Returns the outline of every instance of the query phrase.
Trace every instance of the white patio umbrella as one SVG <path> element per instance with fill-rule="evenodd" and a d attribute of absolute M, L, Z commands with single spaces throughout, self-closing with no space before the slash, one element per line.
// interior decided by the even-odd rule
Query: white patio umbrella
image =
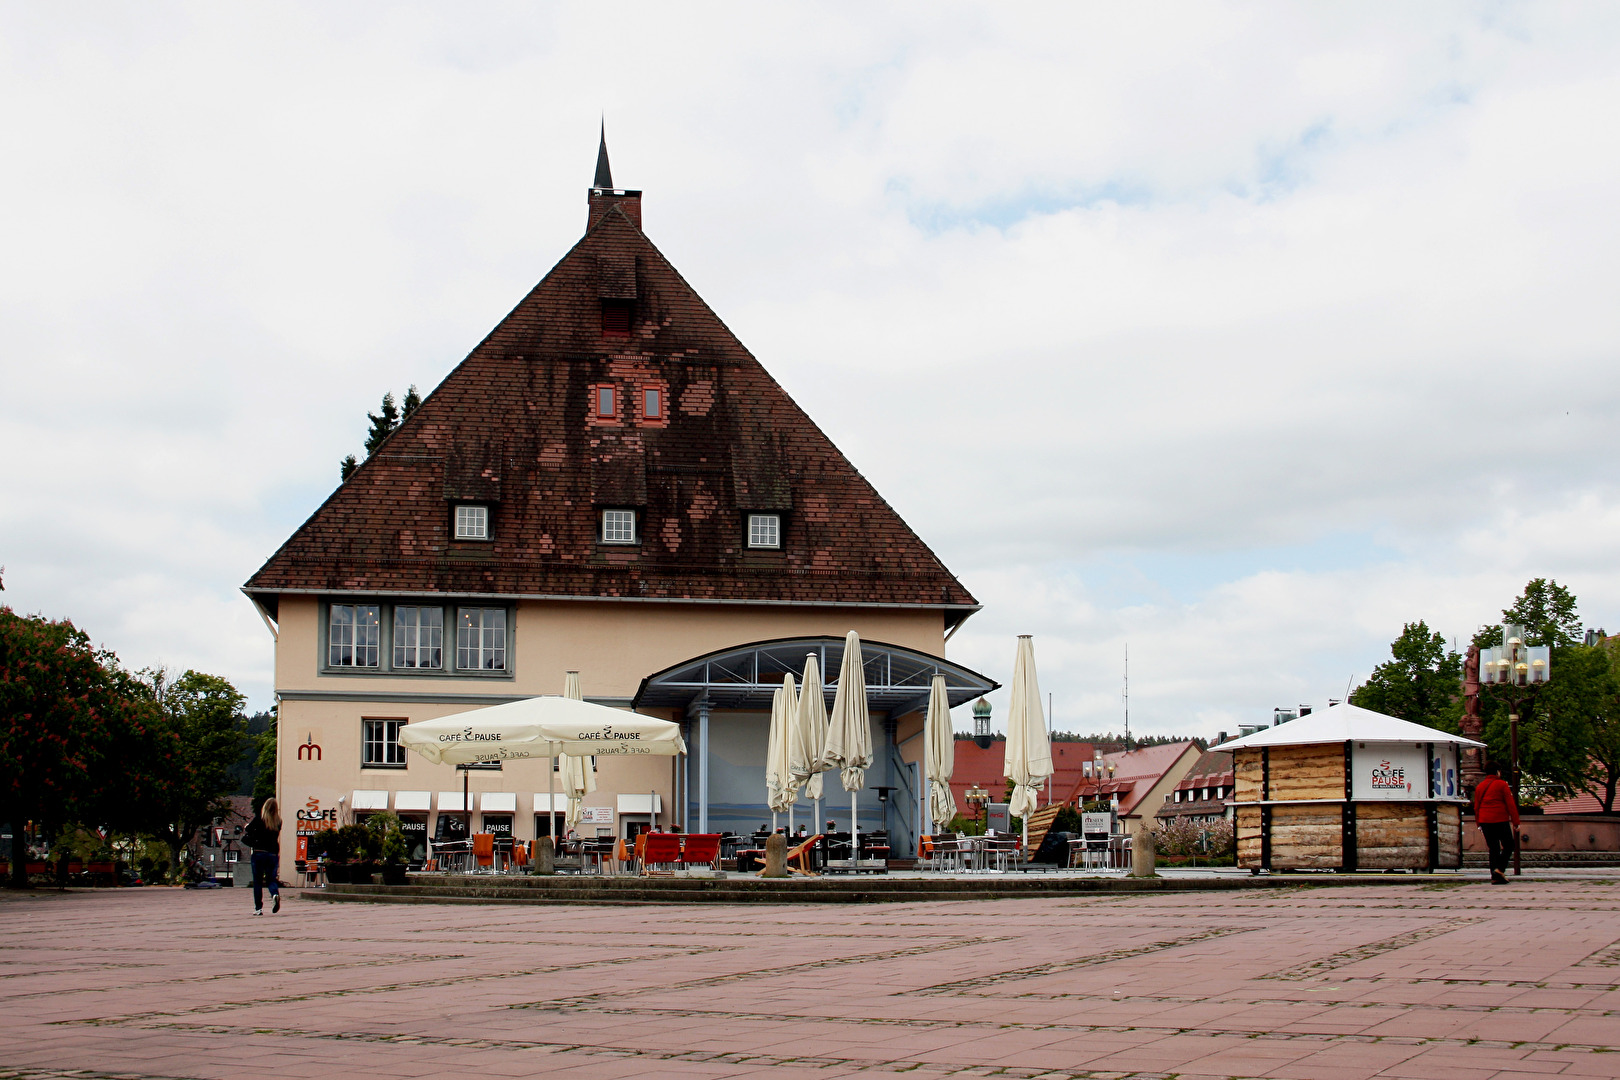
<path fill-rule="evenodd" d="M 936 674 L 933 678 L 925 722 L 924 768 L 926 772 L 926 794 L 929 820 L 941 829 L 955 817 L 956 808 L 950 782 L 954 769 L 955 739 L 944 675 Z"/>
<path fill-rule="evenodd" d="M 816 817 L 812 824 L 812 834 L 819 832 L 823 782 L 821 774 L 824 768 L 821 762 L 828 724 L 828 720 L 818 662 L 815 653 L 807 654 L 803 677 L 803 685 L 799 692 L 789 753 L 789 769 L 795 783 L 813 803 Z"/>
<path fill-rule="evenodd" d="M 1004 773 L 1015 785 L 1009 808 L 1010 815 L 1024 818 L 1025 854 L 1027 858 L 1028 827 L 1026 816 L 1037 808 L 1039 787 L 1052 775 L 1053 769 L 1033 654 L 1031 635 L 1019 635 L 1008 715 Z"/>
<path fill-rule="evenodd" d="M 791 811 L 798 790 L 790 769 L 790 745 L 792 740 L 794 716 L 798 708 L 794 690 L 793 677 L 790 673 L 785 676 L 783 685 L 774 691 L 768 742 L 765 775 L 767 803 L 772 811 L 772 829 L 776 827 L 778 814 L 785 811 L 790 815 L 789 832 L 792 828 Z"/>
<path fill-rule="evenodd" d="M 565 820 L 565 830 L 572 830 L 577 824 L 581 815 L 583 795 L 596 790 L 595 776 L 587 755 L 565 755 L 560 756 L 559 769 L 567 802 Z M 579 701 L 584 701 L 578 671 L 568 671 L 565 676 L 564 698 Z"/>
<path fill-rule="evenodd" d="M 686 752 L 676 723 L 563 697 L 536 697 L 405 725 L 400 734 L 400 743 L 433 763 L 458 764 L 557 757 L 563 754 L 583 756 L 643 755 L 670 756 Z"/>
<path fill-rule="evenodd" d="M 852 814 L 851 829 L 852 857 L 858 858 L 855 836 L 857 830 L 858 794 L 864 785 L 865 771 L 873 762 L 869 715 L 859 634 L 852 630 L 846 635 L 845 650 L 833 707 L 828 726 L 826 745 L 821 760 L 825 769 L 839 769 L 844 790 L 850 793 Z"/>

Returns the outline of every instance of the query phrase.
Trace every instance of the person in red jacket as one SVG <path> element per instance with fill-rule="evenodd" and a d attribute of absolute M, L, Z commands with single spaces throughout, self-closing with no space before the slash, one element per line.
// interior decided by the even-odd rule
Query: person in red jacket
<path fill-rule="evenodd" d="M 1493 884 L 1508 884 L 1505 872 L 1514 847 L 1514 838 L 1520 823 L 1517 801 L 1509 784 L 1500 778 L 1498 765 L 1488 763 L 1483 770 L 1485 774 L 1476 786 L 1474 793 L 1474 814 L 1488 847 L 1491 878 Z"/>

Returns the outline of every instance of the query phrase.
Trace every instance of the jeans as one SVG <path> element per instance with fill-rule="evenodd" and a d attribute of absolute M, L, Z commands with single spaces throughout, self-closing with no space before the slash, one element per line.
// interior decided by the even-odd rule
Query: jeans
<path fill-rule="evenodd" d="M 266 884 L 272 897 L 279 896 L 279 855 L 275 853 L 254 851 L 251 857 L 253 898 L 255 911 L 262 908 L 262 891 Z"/>
<path fill-rule="evenodd" d="M 1480 824 L 1489 852 L 1489 864 L 1492 870 L 1499 872 L 1505 872 L 1509 864 L 1514 848 L 1514 828 L 1510 822 L 1493 822 Z"/>

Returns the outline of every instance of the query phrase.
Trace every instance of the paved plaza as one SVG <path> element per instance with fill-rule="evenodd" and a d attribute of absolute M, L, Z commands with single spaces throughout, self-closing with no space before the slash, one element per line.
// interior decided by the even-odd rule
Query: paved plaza
<path fill-rule="evenodd" d="M 1620 876 L 1599 873 L 1492 887 L 1476 881 L 1214 893 L 875 905 L 599 906 L 366 905 L 287 900 L 280 915 L 251 918 L 245 891 L 120 890 L 0 897 L 6 945 L 0 956 L 0 1076 L 267 1077 L 545 1076 L 550 1077 L 829 1077 L 907 1073 L 919 1076 L 1397 1078 L 1620 1077 Z"/>

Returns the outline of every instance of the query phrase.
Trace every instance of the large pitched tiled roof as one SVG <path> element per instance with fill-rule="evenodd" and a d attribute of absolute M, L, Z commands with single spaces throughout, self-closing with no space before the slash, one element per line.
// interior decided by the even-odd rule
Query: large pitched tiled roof
<path fill-rule="evenodd" d="M 428 592 L 665 600 L 911 605 L 947 608 L 949 624 L 976 607 L 976 601 L 680 276 L 639 228 L 639 193 L 593 192 L 590 226 L 583 238 L 246 584 L 245 590 L 271 603 L 283 592 Z M 598 544 L 599 512 L 604 507 L 638 508 L 642 537 L 636 548 Z M 492 503 L 493 541 L 455 541 L 451 508 L 457 500 Z M 781 551 L 750 550 L 743 545 L 744 515 L 751 510 L 783 514 Z M 606 336 L 601 311 L 606 300 L 634 302 L 630 334 Z M 616 386 L 615 417 L 595 418 L 593 387 Z M 664 418 L 643 417 L 643 389 L 661 390 Z"/>

